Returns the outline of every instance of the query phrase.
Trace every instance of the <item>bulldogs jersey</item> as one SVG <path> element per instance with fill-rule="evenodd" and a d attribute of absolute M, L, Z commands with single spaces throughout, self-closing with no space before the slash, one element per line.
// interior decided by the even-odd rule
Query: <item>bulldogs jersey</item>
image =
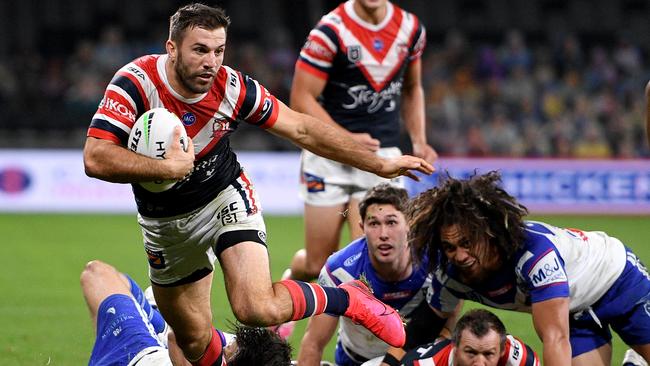
<path fill-rule="evenodd" d="M 425 30 L 415 16 L 388 2 L 386 16 L 380 24 L 375 25 L 364 21 L 353 11 L 353 2 L 349 0 L 324 16 L 310 34 L 300 53 L 296 66 L 318 77 L 328 81 L 321 95 L 321 103 L 334 120 L 350 131 L 355 132 L 366 132 L 380 140 L 382 147 L 394 147 L 399 145 L 399 112 L 404 73 L 410 62 L 419 59 L 426 43 Z"/>
<path fill-rule="evenodd" d="M 168 191 L 153 194 L 137 184 L 132 185 L 139 213 L 148 217 L 167 217 L 189 212 L 207 203 L 240 175 L 241 168 L 229 143 L 228 137 L 242 121 L 264 128 L 270 128 L 276 121 L 279 109 L 278 101 L 258 82 L 224 65 L 218 71 L 212 87 L 207 93 L 192 99 L 185 98 L 173 90 L 169 83 L 165 69 L 166 55 L 148 55 L 135 60 L 119 70 L 109 84 L 88 131 L 88 136 L 109 140 L 125 146 L 132 127 L 139 116 L 151 108 L 164 107 L 181 118 L 189 137 L 193 140 L 196 156 L 195 166 L 191 173 Z"/>
<path fill-rule="evenodd" d="M 450 339 L 446 339 L 418 347 L 408 352 L 402 359 L 402 364 L 406 366 L 454 366 L 454 360 L 453 345 Z M 499 359 L 498 366 L 540 366 L 540 361 L 536 353 L 527 345 L 517 338 L 507 334 L 504 355 Z"/>
<path fill-rule="evenodd" d="M 385 282 L 378 277 L 370 261 L 365 237 L 355 241 L 329 257 L 320 274 L 318 281 L 320 285 L 332 287 L 351 280 L 365 278 L 375 297 L 397 310 L 403 318 L 408 319 L 410 314 L 425 297 L 426 290 L 430 282 L 426 272 L 426 262 L 415 268 L 409 278 L 396 282 Z M 350 319 L 342 317 L 339 320 L 339 338 L 344 347 L 351 350 L 368 359 L 385 353 L 388 345 L 361 326 L 354 324 Z"/>
<path fill-rule="evenodd" d="M 569 312 L 576 313 L 588 309 L 608 291 L 619 277 L 626 265 L 626 249 L 620 241 L 602 232 L 587 232 L 575 229 L 563 229 L 539 222 L 528 221 L 526 225 L 526 238 L 522 246 L 509 263 L 504 264 L 499 272 L 491 276 L 489 282 L 480 289 L 474 289 L 461 283 L 458 274 L 450 264 L 445 273 L 437 269 L 428 294 L 428 300 L 431 306 L 443 312 L 451 312 L 460 299 L 467 299 L 497 308 L 530 312 L 532 303 L 559 297 L 570 297 Z"/>

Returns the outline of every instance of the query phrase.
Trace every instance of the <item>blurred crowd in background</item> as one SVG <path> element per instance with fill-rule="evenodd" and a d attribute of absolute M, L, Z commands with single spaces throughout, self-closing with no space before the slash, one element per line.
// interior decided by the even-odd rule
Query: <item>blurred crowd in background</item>
<path fill-rule="evenodd" d="M 450 27 L 445 30 L 429 31 L 428 45 L 422 59 L 428 135 L 431 144 L 442 156 L 501 157 L 642 158 L 650 156 L 645 140 L 645 110 L 644 87 L 650 77 L 650 62 L 647 45 L 623 32 L 600 37 L 560 28 L 553 31 L 533 32 L 514 27 L 488 33 Z M 83 145 L 86 129 L 108 83 L 117 69 L 139 55 L 164 52 L 167 21 L 176 4 L 167 0 L 170 10 L 160 9 L 160 18 L 137 37 L 132 37 L 128 26 L 116 21 L 97 23 L 94 32 L 85 34 L 66 33 L 65 50 L 58 53 L 52 45 L 17 46 L 0 53 L 0 147 L 52 147 L 79 148 Z M 282 26 L 283 22 L 272 22 L 262 38 L 235 28 L 229 38 L 225 63 L 256 78 L 281 100 L 287 104 L 294 65 L 301 43 L 319 16 L 337 3 L 328 1 L 309 8 L 309 15 L 300 20 L 300 27 Z M 232 142 L 237 149 L 258 150 L 290 150 L 296 148 L 270 134 L 242 125 Z"/>

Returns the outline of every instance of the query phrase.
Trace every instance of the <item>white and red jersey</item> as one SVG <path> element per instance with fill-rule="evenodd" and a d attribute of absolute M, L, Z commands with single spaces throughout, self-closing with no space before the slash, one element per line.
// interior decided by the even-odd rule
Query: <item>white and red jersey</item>
<path fill-rule="evenodd" d="M 361 19 L 353 9 L 353 0 L 342 4 L 322 18 L 315 28 L 311 31 L 306 42 L 301 51 L 296 67 L 328 81 L 321 95 L 321 104 L 335 121 L 352 132 L 366 132 L 380 140 L 382 148 L 399 146 L 399 114 L 404 74 L 409 64 L 420 58 L 426 43 L 425 30 L 416 16 L 388 2 L 386 17 L 378 24 L 371 24 Z"/>
<path fill-rule="evenodd" d="M 106 89 L 104 96 L 90 124 L 88 136 L 110 140 L 125 146 L 132 127 L 139 116 L 151 108 L 164 107 L 179 117 L 194 145 L 196 156 L 195 166 L 191 174 L 168 191 L 157 193 L 149 192 L 136 183 L 132 185 L 139 213 L 148 217 L 167 217 L 189 212 L 207 203 L 241 174 L 241 168 L 234 153 L 230 147 L 228 136 L 235 131 L 241 121 L 265 128 L 271 127 L 277 119 L 279 108 L 278 101 L 257 81 L 225 65 L 221 66 L 209 91 L 198 97 L 190 99 L 185 98 L 173 90 L 169 83 L 165 69 L 166 55 L 148 55 L 137 59 L 118 70 Z"/>
<path fill-rule="evenodd" d="M 408 352 L 402 359 L 402 363 L 407 366 L 454 366 L 454 346 L 450 339 L 439 340 L 439 341 L 418 347 Z M 537 354 L 527 345 L 522 341 L 511 335 L 506 335 L 505 351 L 503 355 L 499 360 L 497 366 L 540 366 L 541 364 Z"/>

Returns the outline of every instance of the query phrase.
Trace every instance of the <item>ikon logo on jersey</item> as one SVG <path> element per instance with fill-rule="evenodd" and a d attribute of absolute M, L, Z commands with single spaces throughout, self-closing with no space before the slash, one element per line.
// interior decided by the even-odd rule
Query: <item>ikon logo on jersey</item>
<path fill-rule="evenodd" d="M 560 261 L 555 252 L 551 250 L 540 259 L 529 273 L 529 275 L 534 287 L 540 287 L 549 285 L 555 283 L 567 282 L 567 278 L 564 269 L 561 265 Z"/>

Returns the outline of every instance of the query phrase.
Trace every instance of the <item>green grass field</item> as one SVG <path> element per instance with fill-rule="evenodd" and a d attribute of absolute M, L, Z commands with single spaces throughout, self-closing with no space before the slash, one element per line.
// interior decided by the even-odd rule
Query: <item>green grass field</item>
<path fill-rule="evenodd" d="M 141 284 L 147 284 L 147 267 L 142 248 L 139 228 L 133 215 L 8 215 L 0 215 L 0 259 L 2 266 L 0 273 L 0 365 L 86 365 L 94 339 L 92 328 L 79 286 L 79 275 L 86 262 L 93 259 L 101 259 L 128 273 Z M 554 216 L 538 218 L 560 226 L 576 227 L 587 230 L 602 230 L 618 237 L 634 249 L 646 263 L 650 263 L 650 226 L 648 217 L 623 217 L 597 216 L 589 217 Z M 277 280 L 288 265 L 294 251 L 302 247 L 302 221 L 300 217 L 266 217 L 273 278 Z M 541 350 L 540 343 L 535 335 L 529 315 L 500 311 L 499 313 L 509 330 L 522 338 L 536 349 Z M 226 326 L 226 320 L 234 320 L 223 289 L 221 273 L 217 269 L 213 289 L 213 305 L 215 325 L 221 328 Z M 296 354 L 307 321 L 300 321 L 291 340 Z M 614 344 L 613 365 L 619 365 L 626 347 L 616 338 Z M 332 341 L 324 358 L 332 360 Z"/>

